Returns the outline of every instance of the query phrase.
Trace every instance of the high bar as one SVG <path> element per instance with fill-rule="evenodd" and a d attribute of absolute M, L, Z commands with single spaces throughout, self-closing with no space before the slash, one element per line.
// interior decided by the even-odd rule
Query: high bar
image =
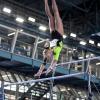
<path fill-rule="evenodd" d="M 57 64 L 56 66 L 69 64 L 74 63 L 78 63 L 79 62 L 91 60 L 100 59 L 100 56 L 96 57 L 90 58 L 85 59 L 72 61 L 68 62 L 62 63 Z"/>
<path fill-rule="evenodd" d="M 10 83 L 3 86 L 16 85 L 25 84 L 30 83 L 43 82 L 44 81 L 55 80 L 67 78 L 75 76 L 80 75 L 86 74 L 86 72 L 82 72 L 78 73 L 66 75 L 59 76 L 46 78 L 39 79 L 26 81 L 14 83 Z"/>

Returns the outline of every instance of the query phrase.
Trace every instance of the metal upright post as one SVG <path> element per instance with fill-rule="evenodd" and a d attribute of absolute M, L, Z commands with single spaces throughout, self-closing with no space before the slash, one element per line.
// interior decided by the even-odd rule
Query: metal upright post
<path fill-rule="evenodd" d="M 86 72 L 87 67 L 90 67 L 86 64 L 89 64 L 85 61 L 83 61 L 82 64 L 83 66 L 82 71 Z M 87 51 L 82 51 L 82 53 L 85 60 L 86 58 Z"/>
<path fill-rule="evenodd" d="M 88 65 L 90 65 L 90 61 L 89 59 L 87 66 L 88 79 L 88 100 L 92 100 L 92 96 L 91 85 L 91 67 Z"/>
<path fill-rule="evenodd" d="M 51 82 L 50 87 L 50 100 L 53 100 L 53 86 L 54 80 L 50 80 L 50 84 Z M 54 77 L 56 69 L 56 67 L 55 67 L 52 74 L 52 77 Z"/>
<path fill-rule="evenodd" d="M 15 96 L 15 100 L 17 100 L 19 96 L 19 85 L 16 85 L 16 89 Z"/>
<path fill-rule="evenodd" d="M 11 53 L 14 53 L 14 51 L 17 39 L 19 31 L 20 30 L 16 30 L 12 43 L 11 48 Z"/>
<path fill-rule="evenodd" d="M 35 57 L 36 52 L 38 44 L 39 38 L 38 36 L 35 41 L 35 42 L 32 52 L 32 59 L 36 58 Z"/>
<path fill-rule="evenodd" d="M 51 82 L 50 87 L 50 100 L 53 100 L 53 82 L 54 81 L 50 80 L 50 84 Z"/>
<path fill-rule="evenodd" d="M 5 100 L 4 88 L 4 82 L 3 80 L 1 84 L 2 92 L 2 100 Z"/>
<path fill-rule="evenodd" d="M 91 72 L 89 72 L 88 75 L 88 89 L 89 93 L 88 96 L 88 100 L 92 100 L 92 96 L 91 85 Z"/>
<path fill-rule="evenodd" d="M 32 95 L 32 91 L 31 93 L 31 100 L 32 100 L 33 96 Z"/>

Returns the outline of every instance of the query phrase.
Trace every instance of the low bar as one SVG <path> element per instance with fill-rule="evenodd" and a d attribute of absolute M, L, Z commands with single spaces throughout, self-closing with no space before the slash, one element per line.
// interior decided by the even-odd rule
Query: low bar
<path fill-rule="evenodd" d="M 55 80 L 67 78 L 76 76 L 86 74 L 85 72 L 82 72 L 73 74 L 58 76 L 54 77 L 45 78 L 33 80 L 20 82 L 14 83 L 10 83 L 3 86 L 16 85 L 25 84 L 29 83 L 33 83 L 46 81 Z"/>
<path fill-rule="evenodd" d="M 84 61 L 93 60 L 98 59 L 99 61 L 100 57 L 100 56 L 96 57 L 90 58 L 80 60 L 67 62 L 63 63 L 60 63 L 55 66 L 57 66 L 69 64 L 76 63 Z"/>

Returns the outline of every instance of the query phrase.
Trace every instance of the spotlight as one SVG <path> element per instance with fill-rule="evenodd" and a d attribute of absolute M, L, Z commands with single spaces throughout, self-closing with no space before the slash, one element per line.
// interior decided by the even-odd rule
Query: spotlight
<path fill-rule="evenodd" d="M 69 87 L 67 90 L 71 90 Z"/>
<path fill-rule="evenodd" d="M 5 13 L 9 13 L 10 14 L 11 13 L 11 9 L 10 9 L 6 7 L 4 7 L 3 10 Z"/>
<path fill-rule="evenodd" d="M 97 46 L 100 47 L 100 43 L 98 43 Z"/>
<path fill-rule="evenodd" d="M 13 32 L 9 34 L 7 35 L 10 36 L 11 36 L 15 34 L 17 32 Z M 23 29 L 22 29 L 20 30 L 19 31 L 19 32 L 23 32 Z"/>
<path fill-rule="evenodd" d="M 76 34 L 72 33 L 71 32 L 70 36 L 76 38 Z"/>
<path fill-rule="evenodd" d="M 24 19 L 20 17 L 17 17 L 16 20 L 17 22 L 22 23 L 24 22 Z"/>
<path fill-rule="evenodd" d="M 95 64 L 98 65 L 96 66 L 100 65 L 100 62 L 99 62 Z"/>
<path fill-rule="evenodd" d="M 68 36 L 65 35 L 63 35 L 63 39 L 64 39 Z"/>
<path fill-rule="evenodd" d="M 82 45 L 86 45 L 86 42 L 82 41 L 80 41 L 81 46 Z"/>
<path fill-rule="evenodd" d="M 94 41 L 93 40 L 89 40 L 90 45 L 91 44 L 94 44 Z"/>
<path fill-rule="evenodd" d="M 76 98 L 76 100 L 81 100 L 78 98 Z"/>
<path fill-rule="evenodd" d="M 11 32 L 13 33 L 8 34 L 8 36 L 11 36 L 15 34 L 15 32 Z"/>
<path fill-rule="evenodd" d="M 63 92 L 67 90 L 64 88 L 61 89 L 62 93 Z"/>
<path fill-rule="evenodd" d="M 81 94 L 81 92 L 78 92 L 78 94 Z"/>
<path fill-rule="evenodd" d="M 44 26 L 40 26 L 39 29 L 39 30 L 46 31 L 48 29 Z"/>
<path fill-rule="evenodd" d="M 84 59 L 84 57 L 79 57 L 79 59 Z"/>
<path fill-rule="evenodd" d="M 31 17 L 28 17 L 28 20 L 32 22 L 35 22 L 35 19 Z"/>

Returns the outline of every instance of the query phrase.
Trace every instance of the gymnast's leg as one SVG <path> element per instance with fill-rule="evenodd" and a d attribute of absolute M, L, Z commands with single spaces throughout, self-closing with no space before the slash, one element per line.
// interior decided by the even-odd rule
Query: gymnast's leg
<path fill-rule="evenodd" d="M 63 37 L 64 33 L 64 32 L 62 20 L 59 13 L 57 5 L 55 0 L 52 0 L 52 9 L 54 14 L 55 24 L 55 28 Z"/>
<path fill-rule="evenodd" d="M 54 15 L 55 22 L 54 20 L 55 24 L 55 31 L 56 29 L 55 33 L 57 34 L 60 34 L 61 35 L 59 40 L 58 38 L 58 42 L 57 45 L 53 48 L 53 52 L 54 54 L 53 59 L 50 66 L 47 70 L 46 74 L 47 74 L 54 69 L 55 69 L 55 67 L 59 59 L 60 53 L 62 49 L 63 45 L 61 37 L 62 38 L 64 34 L 63 24 L 61 18 L 59 14 L 58 8 L 55 0 L 52 0 L 52 8 Z M 57 38 L 59 37 L 54 37 Z M 57 32 L 56 33 L 56 31 L 57 31 Z M 58 32 L 59 32 L 60 33 L 58 33 Z"/>

